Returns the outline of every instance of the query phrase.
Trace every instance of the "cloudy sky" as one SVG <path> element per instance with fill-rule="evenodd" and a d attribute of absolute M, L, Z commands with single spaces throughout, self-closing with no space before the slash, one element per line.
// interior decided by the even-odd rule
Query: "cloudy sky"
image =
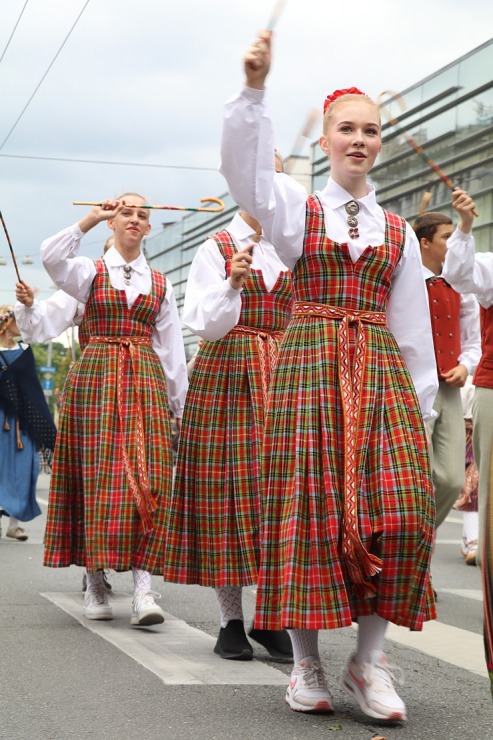
<path fill-rule="evenodd" d="M 43 272 L 39 257 L 40 241 L 81 218 L 85 210 L 71 205 L 74 200 L 103 200 L 128 190 L 140 191 L 153 203 L 198 206 L 200 197 L 217 197 L 225 192 L 225 182 L 217 172 L 223 102 L 242 86 L 242 54 L 260 28 L 266 27 L 277 0 L 137 0 L 3 0 L 0 18 L 0 207 L 18 259 L 21 276 L 40 290 L 40 298 L 51 294 L 51 281 Z M 493 5 L 482 0 L 417 0 L 409 4 L 398 0 L 354 0 L 348 4 L 310 0 L 287 0 L 275 29 L 274 63 L 267 90 L 275 121 L 278 149 L 288 155 L 310 110 L 335 88 L 356 85 L 375 97 L 385 89 L 402 90 L 489 40 L 493 27 Z M 15 276 L 5 235 L 0 228 L 0 253 L 9 263 L 0 267 L 0 303 L 13 302 Z M 82 241 L 82 253 L 97 257 L 109 230 L 101 224 Z M 177 219 L 176 212 L 152 212 L 153 232 L 164 222 Z M 26 255 L 33 258 L 32 266 L 21 262 Z"/>

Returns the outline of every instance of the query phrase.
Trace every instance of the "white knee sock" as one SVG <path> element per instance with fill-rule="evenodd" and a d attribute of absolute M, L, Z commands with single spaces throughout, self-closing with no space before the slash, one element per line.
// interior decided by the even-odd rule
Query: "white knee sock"
<path fill-rule="evenodd" d="M 318 645 L 318 630 L 289 629 L 288 631 L 293 647 L 293 659 L 295 664 L 299 664 L 302 659 L 311 656 L 320 661 Z"/>
<path fill-rule="evenodd" d="M 230 620 L 237 619 L 243 621 L 242 600 L 242 587 L 226 587 L 214 588 L 218 602 L 220 613 L 220 626 L 224 628 Z"/>
<path fill-rule="evenodd" d="M 478 512 L 473 512 L 463 511 L 463 537 L 465 542 L 468 543 L 474 541 L 478 542 L 479 524 L 479 516 Z"/>
<path fill-rule="evenodd" d="M 134 581 L 134 597 L 137 593 L 141 592 L 148 593 L 151 589 L 151 575 L 148 571 L 132 568 L 132 572 Z"/>
<path fill-rule="evenodd" d="M 383 651 L 385 637 L 388 621 L 374 614 L 368 616 L 358 617 L 358 629 L 357 648 L 355 658 L 356 662 L 372 663 L 376 663 Z"/>
<path fill-rule="evenodd" d="M 10 516 L 9 520 L 9 524 L 8 529 L 11 529 L 15 530 L 20 524 L 19 520 L 16 517 Z"/>
<path fill-rule="evenodd" d="M 87 572 L 87 586 L 86 590 L 87 592 L 99 589 L 103 587 L 104 588 L 103 578 L 104 570 L 98 570 L 93 573 Z"/>

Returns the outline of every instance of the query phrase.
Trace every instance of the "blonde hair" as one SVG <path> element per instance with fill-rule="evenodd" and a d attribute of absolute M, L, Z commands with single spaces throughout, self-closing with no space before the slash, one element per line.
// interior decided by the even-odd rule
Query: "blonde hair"
<path fill-rule="evenodd" d="M 14 309 L 13 305 L 2 305 L 0 308 L 0 334 L 4 333 L 9 325 L 15 320 Z"/>
<path fill-rule="evenodd" d="M 121 200 L 129 196 L 137 197 L 141 199 L 146 203 L 147 202 L 146 198 L 142 195 L 138 193 L 134 192 L 125 192 L 117 197 L 116 200 Z"/>
<path fill-rule="evenodd" d="M 362 101 L 373 106 L 377 110 L 379 123 L 381 126 L 381 119 L 379 109 L 376 103 L 368 95 L 364 94 L 349 93 L 338 97 L 327 106 L 323 119 L 323 133 L 326 134 L 328 129 L 331 115 L 333 113 L 334 107 L 340 103 L 349 102 Z"/>

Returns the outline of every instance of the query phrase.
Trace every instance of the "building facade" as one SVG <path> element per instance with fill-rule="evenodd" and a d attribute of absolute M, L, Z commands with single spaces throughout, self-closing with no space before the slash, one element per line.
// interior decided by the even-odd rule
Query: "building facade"
<path fill-rule="evenodd" d="M 412 223 L 427 198 L 427 210 L 446 212 L 457 220 L 450 206 L 451 191 L 427 160 L 436 164 L 454 185 L 464 188 L 474 197 L 479 215 L 473 228 L 478 251 L 493 251 L 493 38 L 484 44 L 399 94 L 387 91 L 376 100 L 381 104 L 383 149 L 371 173 L 371 180 L 377 191 L 379 203 L 385 208 L 398 213 Z M 224 212 L 215 214 L 195 213 L 185 216 L 181 221 L 165 226 L 161 232 L 145 240 L 145 252 L 152 266 L 165 272 L 174 286 L 178 307 L 181 312 L 189 267 L 197 248 L 207 237 L 225 227 L 237 209 L 228 194 L 219 197 L 225 202 Z M 315 142 L 310 148 L 309 156 L 288 158 L 287 167 L 290 174 L 304 183 L 310 192 L 324 187 L 330 172 L 330 164 Z M 193 352 L 197 339 L 184 328 L 184 339 L 188 358 Z"/>

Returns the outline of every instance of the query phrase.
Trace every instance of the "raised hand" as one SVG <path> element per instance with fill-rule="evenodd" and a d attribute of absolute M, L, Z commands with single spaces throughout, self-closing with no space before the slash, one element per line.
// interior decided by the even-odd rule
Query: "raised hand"
<path fill-rule="evenodd" d="M 272 33 L 269 31 L 260 31 L 256 41 L 246 52 L 244 56 L 244 67 L 246 78 L 246 85 L 251 88 L 264 89 L 265 80 L 270 70 L 271 58 L 271 45 Z"/>

